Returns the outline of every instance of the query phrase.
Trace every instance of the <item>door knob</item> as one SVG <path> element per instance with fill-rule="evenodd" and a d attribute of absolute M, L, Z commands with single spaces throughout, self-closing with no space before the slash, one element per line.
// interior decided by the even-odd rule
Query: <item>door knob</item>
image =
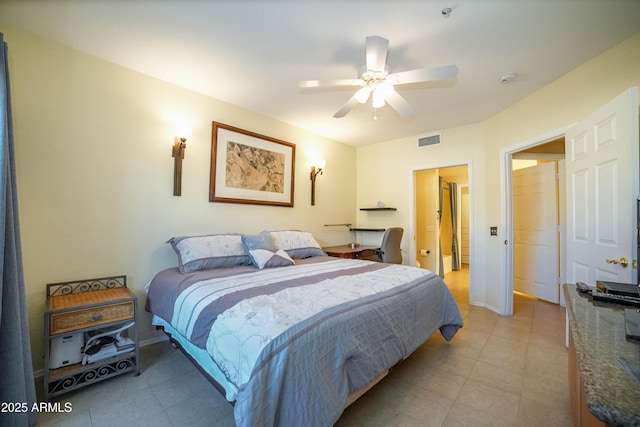
<path fill-rule="evenodd" d="M 619 264 L 624 268 L 626 268 L 628 264 L 628 259 L 624 257 L 621 257 L 620 260 L 616 260 L 606 259 L 606 262 L 610 264 Z"/>

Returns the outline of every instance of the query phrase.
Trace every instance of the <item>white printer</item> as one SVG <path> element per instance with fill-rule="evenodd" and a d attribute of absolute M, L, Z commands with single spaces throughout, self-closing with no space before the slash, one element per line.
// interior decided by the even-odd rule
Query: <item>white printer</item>
<path fill-rule="evenodd" d="M 82 349 L 84 345 L 84 332 L 76 332 L 55 337 L 51 339 L 50 362 L 50 369 L 54 369 L 73 364 L 80 363 L 83 358 Z"/>

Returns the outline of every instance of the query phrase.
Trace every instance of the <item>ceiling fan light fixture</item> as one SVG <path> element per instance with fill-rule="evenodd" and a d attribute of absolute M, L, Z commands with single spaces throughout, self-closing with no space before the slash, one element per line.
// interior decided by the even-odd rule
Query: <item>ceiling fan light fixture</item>
<path fill-rule="evenodd" d="M 385 103 L 385 99 L 384 94 L 377 90 L 373 91 L 372 107 L 375 109 L 384 107 Z"/>
<path fill-rule="evenodd" d="M 385 100 L 395 92 L 395 87 L 391 84 L 386 82 L 382 82 L 377 86 L 376 91 L 380 93 L 380 94 Z"/>
<path fill-rule="evenodd" d="M 371 91 L 372 90 L 368 87 L 363 87 L 356 92 L 355 97 L 358 102 L 362 104 L 366 103 L 369 98 Z"/>

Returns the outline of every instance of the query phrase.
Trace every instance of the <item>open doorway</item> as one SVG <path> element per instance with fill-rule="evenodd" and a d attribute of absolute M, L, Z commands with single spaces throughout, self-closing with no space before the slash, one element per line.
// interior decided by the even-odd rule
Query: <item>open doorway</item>
<path fill-rule="evenodd" d="M 561 252 L 562 227 L 561 212 L 561 200 L 565 200 L 562 193 L 564 174 L 560 173 L 565 155 L 565 138 L 562 136 L 512 154 L 512 178 L 513 252 L 514 268 L 513 275 L 514 291 L 536 298 L 557 304 L 560 302 Z"/>
<path fill-rule="evenodd" d="M 506 297 L 508 310 L 505 314 L 514 314 L 513 293 L 557 303 L 564 304 L 560 289 L 563 260 L 563 249 L 564 175 L 565 139 L 563 133 L 554 136 L 530 142 L 525 146 L 505 153 L 509 185 L 507 194 L 508 204 L 508 237 L 505 241 L 509 277 L 513 285 L 513 292 Z"/>
<path fill-rule="evenodd" d="M 469 166 L 465 165 L 448 166 L 414 171 L 415 190 L 414 194 L 415 208 L 413 225 L 415 231 L 412 255 L 416 266 L 430 270 L 441 276 L 454 292 L 468 301 L 470 288 L 470 265 L 472 261 L 471 249 L 470 214 L 470 197 Z"/>

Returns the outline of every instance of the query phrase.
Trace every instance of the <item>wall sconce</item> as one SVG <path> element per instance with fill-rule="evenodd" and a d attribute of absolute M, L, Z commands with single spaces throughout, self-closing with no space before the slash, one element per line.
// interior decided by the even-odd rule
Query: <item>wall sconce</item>
<path fill-rule="evenodd" d="M 172 148 L 172 156 L 174 159 L 174 170 L 173 193 L 174 196 L 181 196 L 182 165 L 182 161 L 184 158 L 184 154 L 186 147 L 186 137 L 181 137 L 175 136 L 175 142 Z"/>
<path fill-rule="evenodd" d="M 323 169 L 326 163 L 326 161 L 322 159 L 317 159 L 311 167 L 310 177 L 311 181 L 311 205 L 314 206 L 315 204 L 315 183 L 317 175 L 323 173 Z"/>
<path fill-rule="evenodd" d="M 172 148 L 171 146 L 171 157 L 173 157 L 173 196 L 182 196 L 182 159 L 184 159 L 184 151 L 187 147 L 187 140 L 191 135 L 191 126 L 185 121 L 183 120 L 176 123 L 175 140 Z"/>

